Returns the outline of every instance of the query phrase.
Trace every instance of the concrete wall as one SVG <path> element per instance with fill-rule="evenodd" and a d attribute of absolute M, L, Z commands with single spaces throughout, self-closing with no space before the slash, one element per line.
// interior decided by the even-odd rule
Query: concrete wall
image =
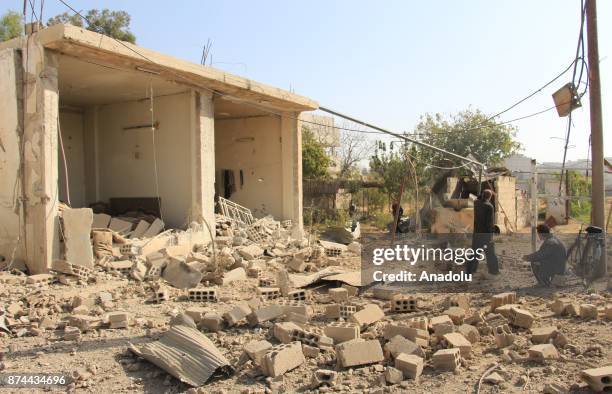
<path fill-rule="evenodd" d="M 163 219 L 170 227 L 184 227 L 191 212 L 192 198 L 191 150 L 192 138 L 193 117 L 192 93 L 180 94 L 154 98 L 154 119 L 161 125 L 154 133 L 148 128 L 124 130 L 124 128 L 151 123 L 150 100 L 132 101 L 100 106 L 97 111 L 97 144 L 99 183 L 98 195 L 101 200 L 106 201 L 112 197 L 157 197 L 155 161 L 157 162 L 157 174 Z"/>
<path fill-rule="evenodd" d="M 220 176 L 220 171 L 226 169 L 233 170 L 236 186 L 236 192 L 231 195 L 231 200 L 252 210 L 254 215 L 259 217 L 271 214 L 278 219 L 283 218 L 283 180 L 281 134 L 281 121 L 278 117 L 270 116 L 238 119 L 217 120 L 215 127 L 215 164 L 217 172 L 217 191 L 223 197 L 223 180 Z M 240 170 L 242 170 L 244 183 L 240 185 Z"/>
<path fill-rule="evenodd" d="M 9 260 L 13 251 L 17 244 L 20 225 L 19 207 L 17 197 L 21 194 L 19 190 L 18 177 L 21 162 L 19 153 L 20 149 L 20 136 L 22 124 L 22 113 L 20 109 L 20 105 L 22 87 L 21 70 L 21 58 L 17 50 L 8 49 L 0 51 L 0 93 L 0 142 L 0 266 L 3 259 Z M 23 247 L 16 250 L 16 257 L 22 257 L 24 253 Z"/>
<path fill-rule="evenodd" d="M 88 205 L 86 197 L 85 164 L 84 136 L 83 129 L 83 116 L 82 112 L 74 110 L 60 110 L 60 124 L 62 140 L 66 159 L 66 165 L 68 173 L 70 203 L 72 207 L 84 207 Z M 59 181 L 59 197 L 60 201 L 68 201 L 67 196 L 65 170 L 60 146 L 60 151 L 58 155 Z"/>
<path fill-rule="evenodd" d="M 516 197 L 515 185 L 516 181 L 514 177 L 499 176 L 495 179 L 496 207 L 496 223 L 500 228 L 503 233 L 509 230 L 516 231 Z"/>

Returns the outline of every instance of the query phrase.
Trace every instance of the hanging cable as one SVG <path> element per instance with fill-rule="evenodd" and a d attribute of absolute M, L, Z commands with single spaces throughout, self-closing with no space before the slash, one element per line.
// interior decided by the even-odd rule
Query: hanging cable
<path fill-rule="evenodd" d="M 153 83 L 150 79 L 150 106 L 151 124 L 152 146 L 153 147 L 154 173 L 156 193 L 158 208 L 161 220 L 165 223 L 164 218 L 162 211 L 158 172 L 157 153 L 155 135 L 156 131 L 154 111 L 154 96 Z"/>

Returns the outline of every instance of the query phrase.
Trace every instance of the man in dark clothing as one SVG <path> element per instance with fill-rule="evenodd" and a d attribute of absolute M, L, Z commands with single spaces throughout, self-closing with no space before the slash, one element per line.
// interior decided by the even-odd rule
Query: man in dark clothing
<path fill-rule="evenodd" d="M 488 273 L 492 275 L 499 275 L 498 261 L 492 240 L 494 231 L 494 218 L 495 210 L 490 201 L 493 196 L 493 192 L 487 189 L 482 192 L 480 197 L 474 203 L 474 225 L 472 241 L 472 250 L 484 249 L 487 262 Z M 473 274 L 478 270 L 479 261 L 475 257 L 466 263 L 466 273 Z"/>
<path fill-rule="evenodd" d="M 531 262 L 532 270 L 539 284 L 549 286 L 552 282 L 555 275 L 564 275 L 567 257 L 567 252 L 565 247 L 561 241 L 551 233 L 549 228 L 546 224 L 537 225 L 537 231 L 539 239 L 543 242 L 537 252 L 523 256 L 524 260 Z"/>
<path fill-rule="evenodd" d="M 397 220 L 395 224 L 396 232 L 400 232 L 399 226 L 403 213 L 403 209 L 400 204 L 394 203 L 392 205 L 392 212 L 394 219 L 397 214 Z M 398 208 L 399 210 L 399 215 L 398 212 Z"/>

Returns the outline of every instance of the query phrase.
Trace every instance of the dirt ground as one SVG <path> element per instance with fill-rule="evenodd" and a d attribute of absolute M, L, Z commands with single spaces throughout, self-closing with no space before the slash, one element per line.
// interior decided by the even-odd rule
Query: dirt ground
<path fill-rule="evenodd" d="M 522 270 L 523 274 L 503 282 L 483 282 L 488 292 L 470 292 L 470 311 L 489 311 L 490 294 L 505 291 L 517 291 L 520 306 L 537 316 L 532 327 L 555 326 L 566 336 L 568 344 L 558 349 L 562 359 L 543 362 L 529 361 L 513 362 L 507 353 L 510 349 L 525 357 L 531 343 L 528 329 L 512 328 L 516 335 L 516 342 L 508 348 L 498 350 L 492 335 L 483 335 L 472 347 L 472 357 L 463 361 L 463 365 L 453 372 L 435 371 L 428 359 L 422 375 L 417 381 L 406 379 L 399 384 L 387 385 L 382 377 L 386 366 L 393 365 L 391 361 L 345 369 L 337 368 L 333 353 L 323 352 L 278 379 L 266 378 L 251 361 L 238 367 L 234 375 L 226 379 L 214 379 L 196 391 L 204 393 L 323 392 L 356 392 L 385 393 L 389 392 L 454 393 L 477 392 L 479 378 L 493 365 L 499 365 L 495 370 L 503 379 L 496 384 L 482 383 L 480 393 L 517 392 L 542 392 L 550 383 L 560 383 L 562 387 L 573 392 L 590 392 L 580 378 L 580 372 L 588 367 L 612 365 L 612 321 L 601 316 L 597 319 L 587 320 L 574 316 L 554 316 L 548 305 L 556 297 L 565 295 L 577 304 L 589 303 L 603 309 L 612 299 L 603 282 L 587 291 L 577 285 L 559 289 L 537 288 L 529 272 Z M 257 278 L 250 278 L 235 285 L 218 287 L 219 303 L 197 303 L 181 299 L 181 291 L 175 290 L 171 301 L 160 304 L 147 302 L 151 295 L 151 284 L 99 272 L 94 283 L 70 286 L 56 284 L 37 290 L 21 285 L 0 284 L 0 295 L 5 306 L 11 302 L 38 299 L 49 308 L 60 306 L 61 312 L 53 315 L 56 323 L 51 329 L 43 330 L 34 337 L 31 333 L 18 337 L 0 332 L 0 349 L 5 347 L 4 372 L 70 373 L 88 368 L 92 376 L 71 385 L 68 389 L 81 393 L 135 392 L 154 393 L 175 393 L 187 391 L 189 387 L 148 362 L 137 357 L 127 350 L 128 343 L 139 344 L 155 341 L 168 327 L 170 319 L 188 307 L 199 305 L 219 313 L 229 310 L 235 302 L 256 297 Z M 113 300 L 104 304 L 98 312 L 120 310 L 130 312 L 132 325 L 125 329 L 94 329 L 83 333 L 80 341 L 62 340 L 61 320 L 70 315 L 68 304 L 74 296 L 95 295 L 103 291 L 111 292 Z M 419 311 L 394 315 L 387 310 L 388 301 L 373 298 L 371 288 L 351 301 L 376 303 L 385 309 L 386 317 L 362 331 L 362 337 L 381 339 L 382 327 L 390 321 L 404 320 L 416 316 L 438 316 L 444 311 L 447 294 L 433 293 L 413 293 L 420 301 Z M 234 366 L 239 359 L 245 344 L 253 340 L 267 339 L 274 344 L 278 342 L 271 335 L 271 321 L 254 327 L 244 325 L 206 334 Z M 313 305 L 314 313 L 309 324 L 320 328 L 328 321 L 322 313 L 323 305 L 330 302 L 327 291 L 331 285 L 318 283 L 311 287 L 309 304 Z M 525 244 L 516 245 L 508 238 L 497 244 L 503 270 L 519 263 Z M 312 373 L 319 368 L 334 369 L 339 372 L 337 383 L 330 387 L 311 388 Z M 333 263 L 359 270 L 360 257 L 340 257 Z M 428 357 L 442 346 L 438 341 L 431 341 L 425 352 Z M 14 389 L 0 388 L 0 392 L 39 392 L 39 389 Z"/>

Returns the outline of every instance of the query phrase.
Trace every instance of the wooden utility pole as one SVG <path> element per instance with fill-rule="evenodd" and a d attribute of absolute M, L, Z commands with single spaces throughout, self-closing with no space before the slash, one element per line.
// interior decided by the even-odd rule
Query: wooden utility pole
<path fill-rule="evenodd" d="M 603 128 L 599 60 L 596 4 L 596 0 L 586 0 L 587 39 L 588 51 L 590 116 L 591 129 L 592 181 L 592 224 L 605 230 L 605 202 L 604 179 L 604 157 Z M 602 256 L 602 273 L 607 274 L 606 253 L 604 244 L 604 252 Z"/>

